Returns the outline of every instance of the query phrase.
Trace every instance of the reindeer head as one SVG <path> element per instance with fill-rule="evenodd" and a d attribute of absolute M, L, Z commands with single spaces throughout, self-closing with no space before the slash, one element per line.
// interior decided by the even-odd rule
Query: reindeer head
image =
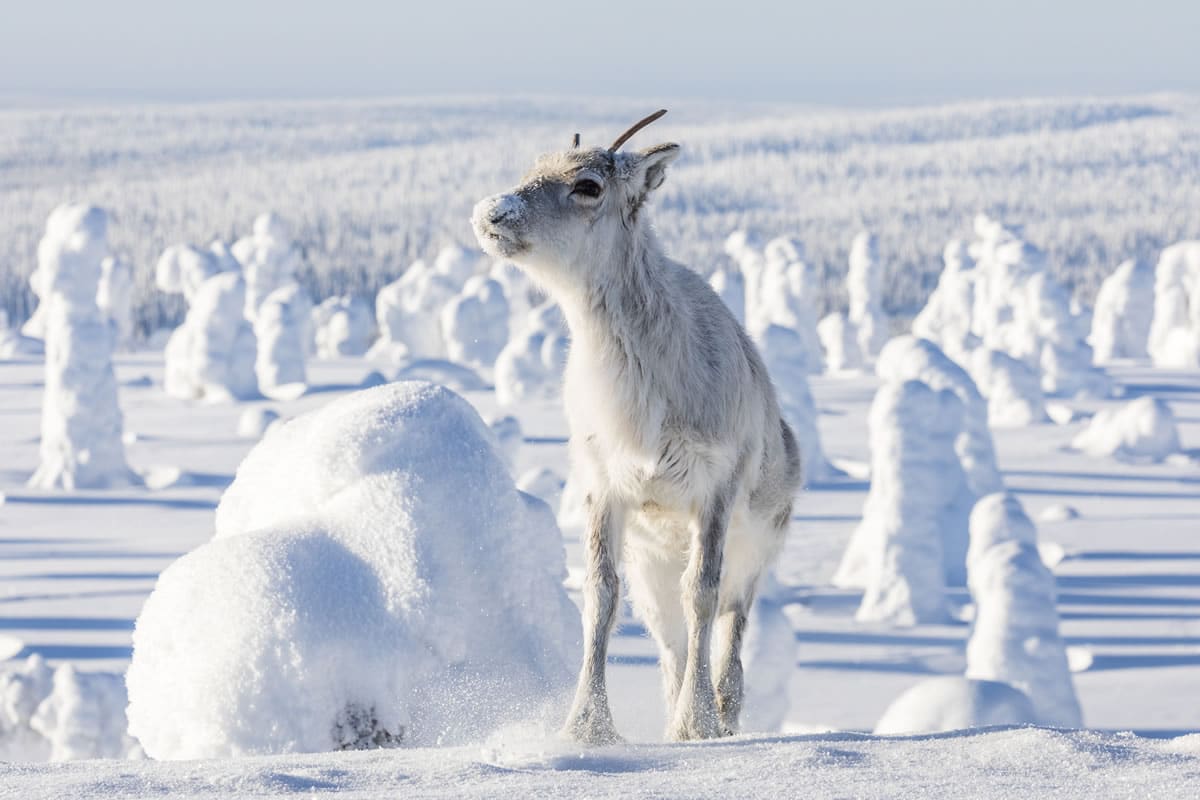
<path fill-rule="evenodd" d="M 623 252 L 622 242 L 633 238 L 646 197 L 664 182 L 666 166 L 677 157 L 680 147 L 670 142 L 634 152 L 619 152 L 619 148 L 638 130 L 664 114 L 665 109 L 639 122 L 608 148 L 578 148 L 578 134 L 573 149 L 543 155 L 515 189 L 480 200 L 473 210 L 472 221 L 480 247 L 493 256 L 510 259 L 548 281 L 567 270 L 585 270 L 588 265 L 605 262 L 603 255 Z"/>

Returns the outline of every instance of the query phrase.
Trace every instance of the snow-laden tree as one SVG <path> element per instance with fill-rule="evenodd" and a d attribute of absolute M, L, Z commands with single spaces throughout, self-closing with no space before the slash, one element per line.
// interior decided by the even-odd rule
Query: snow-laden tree
<path fill-rule="evenodd" d="M 1155 271 L 1154 300 L 1154 314 L 1148 340 L 1148 350 L 1155 366 L 1186 369 L 1193 369 L 1200 366 L 1200 241 L 1183 241 L 1165 248 L 1160 255 Z"/>
<path fill-rule="evenodd" d="M 883 266 L 879 256 L 877 236 L 864 230 L 855 236 L 851 246 L 846 284 L 849 299 L 848 322 L 854 326 L 860 350 L 867 361 L 873 361 L 888 338 L 888 318 L 882 307 Z"/>
<path fill-rule="evenodd" d="M 111 360 L 114 333 L 96 301 L 103 260 L 108 256 L 106 211 L 92 206 L 77 204 L 59 206 L 51 213 L 38 248 L 38 270 L 46 312 L 44 317 L 46 354 L 39 466 L 28 483 L 37 488 L 100 488 L 139 482 L 126 463 L 122 438 L 123 422 Z"/>
<path fill-rule="evenodd" d="M 1059 634 L 1054 576 L 1041 560 L 1036 543 L 1036 530 L 1018 501 L 1011 495 L 996 493 L 980 499 L 972 513 L 970 523 L 972 543 L 968 584 L 976 609 L 972 632 L 967 646 L 967 678 L 1004 682 L 1024 692 L 1029 698 L 1041 724 L 1074 728 L 1082 727 L 1082 717 L 1068 665 L 1065 646 Z"/>
<path fill-rule="evenodd" d="M 1154 272 L 1147 262 L 1134 258 L 1123 262 L 1102 283 L 1094 305 L 1089 343 L 1093 349 L 1093 359 L 1095 364 L 1106 364 L 1116 359 L 1146 358 L 1154 310 Z"/>

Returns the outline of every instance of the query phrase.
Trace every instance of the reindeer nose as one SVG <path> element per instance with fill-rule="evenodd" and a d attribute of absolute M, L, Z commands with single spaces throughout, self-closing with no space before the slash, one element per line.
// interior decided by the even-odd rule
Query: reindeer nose
<path fill-rule="evenodd" d="M 487 214 L 488 221 L 494 225 L 515 221 L 521 216 L 522 208 L 522 201 L 517 197 L 511 194 L 506 194 L 493 198 Z"/>

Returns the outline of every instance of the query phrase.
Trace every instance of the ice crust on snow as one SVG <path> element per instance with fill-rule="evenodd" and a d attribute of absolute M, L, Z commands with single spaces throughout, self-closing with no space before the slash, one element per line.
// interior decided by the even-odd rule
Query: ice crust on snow
<path fill-rule="evenodd" d="M 1094 457 L 1115 457 L 1128 460 L 1161 461 L 1180 451 L 1181 447 L 1175 419 L 1169 405 L 1161 399 L 1144 396 L 1115 408 L 1103 408 L 1095 414 L 1084 429 L 1078 433 L 1072 441 L 1072 447 Z"/>
<path fill-rule="evenodd" d="M 950 390 L 935 391 L 921 381 L 888 382 L 878 390 L 868 418 L 872 460 L 871 483 L 860 524 L 856 527 L 833 582 L 840 586 L 862 586 L 866 590 L 856 616 L 857 620 L 907 626 L 947 621 L 948 615 L 944 594 L 946 570 L 942 543 L 967 480 L 953 446 L 962 426 L 963 404 Z"/>
<path fill-rule="evenodd" d="M 107 255 L 107 214 L 102 209 L 84 205 L 62 205 L 52 212 L 38 246 L 38 269 L 43 300 L 46 349 L 39 466 L 28 482 L 33 488 L 101 488 L 138 482 L 126 463 L 122 438 L 123 422 L 112 365 L 113 329 L 95 301 L 103 263 Z"/>
<path fill-rule="evenodd" d="M 215 538 L 165 569 L 138 619 L 128 677 L 130 730 L 153 758 L 190 758 L 323 750 L 377 743 L 447 743 L 479 736 L 506 720 L 536 715 L 572 683 L 579 637 L 579 614 L 560 584 L 566 573 L 562 543 L 549 508 L 515 488 L 490 432 L 467 402 L 443 387 L 413 382 L 358 391 L 273 429 L 247 456 L 217 509 Z"/>
<path fill-rule="evenodd" d="M 940 676 L 923 680 L 904 692 L 888 706 L 873 731 L 877 735 L 892 735 L 934 733 L 990 726 L 1032 725 L 1039 721 L 1030 700 L 1023 692 L 1005 683 L 954 676 Z"/>
<path fill-rule="evenodd" d="M 968 563 L 970 592 L 977 608 L 967 649 L 967 678 L 1005 682 L 1024 692 L 1032 702 L 1039 724 L 1075 728 L 1082 727 L 1082 715 L 1071 676 L 1064 643 L 1059 634 L 1054 574 L 1043 564 L 1036 542 L 1036 528 L 1014 496 L 998 492 L 980 499 L 970 518 L 972 549 Z"/>

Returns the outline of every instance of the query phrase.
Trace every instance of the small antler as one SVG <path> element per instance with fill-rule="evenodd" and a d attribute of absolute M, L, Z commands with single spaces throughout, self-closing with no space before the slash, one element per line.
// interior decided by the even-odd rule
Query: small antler
<path fill-rule="evenodd" d="M 572 148 L 579 148 L 581 139 L 580 134 L 578 132 L 574 134 Z"/>
<path fill-rule="evenodd" d="M 661 109 L 644 118 L 635 124 L 619 137 L 609 148 L 609 152 L 615 152 L 627 141 L 643 128 L 660 118 L 667 113 L 667 109 Z"/>

